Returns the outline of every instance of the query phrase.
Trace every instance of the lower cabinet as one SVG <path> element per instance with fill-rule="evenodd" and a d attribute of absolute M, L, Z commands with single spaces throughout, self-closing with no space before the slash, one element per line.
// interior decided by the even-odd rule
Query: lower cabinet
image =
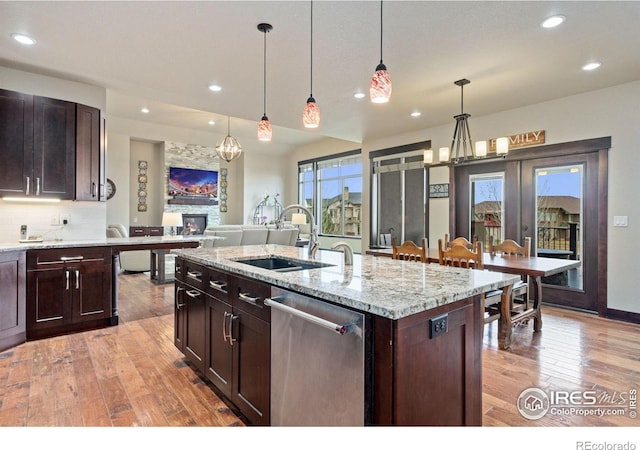
<path fill-rule="evenodd" d="M 25 310 L 26 306 L 25 281 L 26 276 L 25 251 L 13 252 L 0 253 L 0 351 L 2 351 L 26 341 L 26 315 Z"/>
<path fill-rule="evenodd" d="M 27 254 L 27 322 L 26 326 L 28 339 L 48 337 L 68 332 L 98 327 L 107 324 L 112 314 L 112 288 L 111 253 L 109 247 L 88 247 L 84 248 L 37 250 L 30 250 Z"/>
<path fill-rule="evenodd" d="M 263 305 L 264 298 L 269 296 L 271 286 L 218 271 L 176 257 L 176 264 L 185 270 L 184 282 L 176 280 L 175 333 L 174 343 L 192 364 L 224 395 L 233 403 L 249 422 L 255 425 L 269 425 L 270 393 L 270 341 L 269 308 Z"/>

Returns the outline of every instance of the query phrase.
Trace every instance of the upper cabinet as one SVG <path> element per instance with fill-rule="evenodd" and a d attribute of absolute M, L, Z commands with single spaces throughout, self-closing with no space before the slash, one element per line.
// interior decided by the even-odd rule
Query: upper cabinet
<path fill-rule="evenodd" d="M 104 200 L 103 184 L 100 179 L 104 177 L 104 149 L 100 123 L 100 113 L 98 109 L 65 101 L 0 90 L 0 149 L 4 163 L 0 169 L 0 196 L 36 196 L 58 198 L 62 200 L 80 200 L 99 201 Z"/>

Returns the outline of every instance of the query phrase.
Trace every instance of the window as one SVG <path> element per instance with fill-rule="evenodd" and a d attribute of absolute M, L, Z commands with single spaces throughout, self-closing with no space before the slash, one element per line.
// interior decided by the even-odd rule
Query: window
<path fill-rule="evenodd" d="M 422 142 L 416 144 L 377 151 L 370 154 L 372 162 L 371 187 L 372 196 L 371 225 L 371 238 L 370 247 L 390 247 L 394 239 L 399 244 L 407 240 L 420 243 L 422 238 L 428 236 L 428 209 L 427 205 L 428 181 L 428 169 L 424 168 L 423 157 L 423 149 L 429 147 L 429 143 Z"/>
<path fill-rule="evenodd" d="M 470 231 L 469 235 L 476 238 L 483 243 L 484 248 L 488 248 L 491 237 L 495 243 L 501 243 L 505 236 L 504 205 L 504 173 L 500 172 L 497 173 L 488 173 L 471 175 L 469 179 L 470 193 Z"/>
<path fill-rule="evenodd" d="M 328 236 L 357 237 L 361 236 L 362 178 L 362 165 L 360 150 L 339 155 L 299 163 L 299 202 L 312 210 L 316 218 L 319 234 Z"/>

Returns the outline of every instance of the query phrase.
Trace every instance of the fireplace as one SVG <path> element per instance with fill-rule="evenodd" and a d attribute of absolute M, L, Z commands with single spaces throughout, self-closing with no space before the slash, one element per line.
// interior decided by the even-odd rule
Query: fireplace
<path fill-rule="evenodd" d="M 177 227 L 177 233 L 181 235 L 202 235 L 207 225 L 207 214 L 182 214 L 183 227 Z"/>

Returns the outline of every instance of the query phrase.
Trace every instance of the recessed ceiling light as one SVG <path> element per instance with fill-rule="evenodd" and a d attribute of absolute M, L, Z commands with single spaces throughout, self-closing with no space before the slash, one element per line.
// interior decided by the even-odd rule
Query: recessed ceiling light
<path fill-rule="evenodd" d="M 544 28 L 553 28 L 558 26 L 563 23 L 566 19 L 566 17 L 562 15 L 556 15 L 548 18 L 542 22 L 541 26 Z"/>
<path fill-rule="evenodd" d="M 147 107 L 143 107 L 141 110 L 142 113 L 144 114 L 148 114 L 150 111 Z"/>
<path fill-rule="evenodd" d="M 421 112 L 417 111 L 415 111 L 410 114 L 412 118 L 413 117 L 417 117 L 421 116 Z"/>
<path fill-rule="evenodd" d="M 25 45 L 34 45 L 36 42 L 36 40 L 26 35 L 18 33 L 15 33 L 11 34 L 11 37 L 18 42 Z"/>
<path fill-rule="evenodd" d="M 215 125 L 215 121 L 213 120 L 209 120 L 208 124 L 211 125 Z"/>
<path fill-rule="evenodd" d="M 601 63 L 597 62 L 591 62 L 582 66 L 582 70 L 587 71 L 595 70 L 601 66 Z"/>
<path fill-rule="evenodd" d="M 355 99 L 361 99 L 365 97 L 365 94 L 361 92 L 358 92 L 353 95 Z"/>
<path fill-rule="evenodd" d="M 214 92 L 218 92 L 222 90 L 221 86 L 215 84 L 211 84 L 208 89 Z"/>

